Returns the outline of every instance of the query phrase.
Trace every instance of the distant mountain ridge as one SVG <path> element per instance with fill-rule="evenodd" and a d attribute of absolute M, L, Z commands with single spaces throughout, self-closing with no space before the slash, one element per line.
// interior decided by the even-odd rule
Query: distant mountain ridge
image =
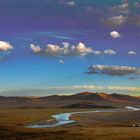
<path fill-rule="evenodd" d="M 0 108 L 16 108 L 33 107 L 38 108 L 42 107 L 45 108 L 62 107 L 66 106 L 75 105 L 79 106 L 82 105 L 78 103 L 81 103 L 86 102 L 90 102 L 90 104 L 83 104 L 86 106 L 91 106 L 91 103 L 94 104 L 102 106 L 106 105 L 107 106 L 120 106 L 129 105 L 133 104 L 140 105 L 140 98 L 138 97 L 128 95 L 124 95 L 115 93 L 111 94 L 103 93 L 81 92 L 83 93 L 79 93 L 71 95 L 56 95 L 41 97 L 8 97 L 0 96 Z"/>
<path fill-rule="evenodd" d="M 120 102 L 127 102 L 140 101 L 140 98 L 138 97 L 128 95 L 124 95 L 115 93 L 110 94 L 104 93 L 99 93 L 85 92 L 81 92 L 83 93 L 79 93 L 71 95 L 61 95 L 63 96 L 56 95 L 44 97 L 41 98 L 47 98 L 52 100 L 55 99 L 57 100 L 62 99 L 74 99 L 72 100 L 77 99 L 88 100 L 101 101 L 105 101 L 109 100 L 107 101 Z"/>

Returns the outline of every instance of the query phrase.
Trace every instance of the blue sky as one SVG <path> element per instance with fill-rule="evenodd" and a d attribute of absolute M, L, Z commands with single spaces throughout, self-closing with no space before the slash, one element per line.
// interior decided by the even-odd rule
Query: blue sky
<path fill-rule="evenodd" d="M 29 0 L 20 1 L 16 0 L 2 0 L 0 3 L 0 20 L 1 18 L 0 30 L 0 95 L 9 96 L 45 96 L 55 94 L 70 94 L 84 91 L 116 93 L 138 95 L 140 94 L 140 34 L 140 1 L 136 0 L 132 1 L 122 0 L 115 1 L 111 0 L 106 1 L 102 0 L 95 1 L 89 0 Z"/>

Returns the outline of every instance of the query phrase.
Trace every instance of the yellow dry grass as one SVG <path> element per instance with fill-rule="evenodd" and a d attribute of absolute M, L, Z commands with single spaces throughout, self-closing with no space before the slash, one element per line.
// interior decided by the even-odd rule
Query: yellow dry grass
<path fill-rule="evenodd" d="M 100 127 L 92 125 L 93 126 L 67 126 L 51 128 L 35 129 L 20 127 L 29 123 L 43 120 L 50 119 L 52 114 L 60 113 L 63 112 L 67 112 L 76 111 L 78 110 L 70 109 L 1 109 L 0 112 L 0 140 L 140 140 L 140 128 L 138 127 Z"/>

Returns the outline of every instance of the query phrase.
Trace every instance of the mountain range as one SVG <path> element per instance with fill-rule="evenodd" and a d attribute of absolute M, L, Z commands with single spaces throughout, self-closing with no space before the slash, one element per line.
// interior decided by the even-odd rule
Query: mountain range
<path fill-rule="evenodd" d="M 138 97 L 128 95 L 124 95 L 115 93 L 111 94 L 103 93 L 82 92 L 83 93 L 79 93 L 71 95 L 56 95 L 41 97 L 8 97 L 0 96 L 0 108 L 102 108 L 100 107 L 107 108 L 111 108 L 129 105 L 140 105 L 140 98 Z"/>

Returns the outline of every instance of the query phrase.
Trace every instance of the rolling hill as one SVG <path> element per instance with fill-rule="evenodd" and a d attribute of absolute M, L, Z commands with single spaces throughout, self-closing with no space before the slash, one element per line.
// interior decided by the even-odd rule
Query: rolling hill
<path fill-rule="evenodd" d="M 61 96 L 57 95 L 48 96 L 44 97 L 8 97 L 0 96 L 0 108 L 48 108 L 67 107 L 74 107 L 81 108 L 83 105 L 83 108 L 87 108 L 103 106 L 111 106 L 111 107 L 131 105 L 140 105 L 140 98 L 128 95 L 117 94 L 115 93 L 111 94 L 103 93 L 82 92 L 83 93 L 79 93 L 67 96 L 65 95 Z"/>

